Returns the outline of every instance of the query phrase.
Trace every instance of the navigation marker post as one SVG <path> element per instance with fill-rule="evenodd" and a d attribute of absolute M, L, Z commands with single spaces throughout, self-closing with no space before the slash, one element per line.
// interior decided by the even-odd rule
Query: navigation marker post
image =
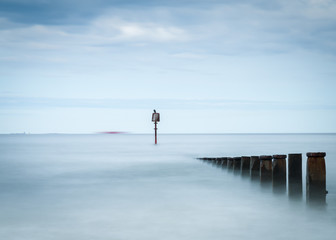
<path fill-rule="evenodd" d="M 155 126 L 154 131 L 155 129 L 155 144 L 157 144 L 157 123 L 160 122 L 160 114 L 156 112 L 155 108 L 154 111 L 154 113 L 152 115 L 152 122 L 154 122 Z"/>

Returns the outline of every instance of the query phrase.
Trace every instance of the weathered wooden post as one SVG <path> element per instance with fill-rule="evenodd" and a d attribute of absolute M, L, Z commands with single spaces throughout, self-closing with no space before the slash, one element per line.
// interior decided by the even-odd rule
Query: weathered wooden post
<path fill-rule="evenodd" d="M 326 190 L 326 175 L 325 160 L 326 152 L 308 152 L 307 155 L 308 159 L 307 160 L 306 183 L 306 198 L 308 203 L 325 203 L 327 191 Z"/>
<path fill-rule="evenodd" d="M 270 155 L 263 155 L 261 156 L 260 157 L 260 181 L 262 185 L 267 185 L 271 183 L 272 181 L 272 156 Z"/>
<path fill-rule="evenodd" d="M 286 193 L 286 155 L 273 155 L 272 173 L 273 191 L 275 193 Z"/>
<path fill-rule="evenodd" d="M 250 175 L 252 180 L 259 180 L 260 178 L 260 160 L 259 156 L 251 156 L 250 159 Z"/>
<path fill-rule="evenodd" d="M 302 199 L 302 155 L 301 153 L 299 154 L 288 154 L 288 195 L 290 199 Z"/>
<path fill-rule="evenodd" d="M 211 158 L 210 161 L 212 165 L 216 165 L 217 159 L 218 158 Z"/>
<path fill-rule="evenodd" d="M 221 166 L 223 167 L 227 167 L 227 159 L 229 158 L 225 157 L 222 157 L 222 162 Z"/>
<path fill-rule="evenodd" d="M 241 157 L 234 157 L 233 164 L 233 170 L 235 174 L 239 174 L 241 170 Z"/>
<path fill-rule="evenodd" d="M 207 157 L 203 159 L 205 160 L 207 164 L 212 164 L 213 160 L 213 158 L 212 158 Z"/>
<path fill-rule="evenodd" d="M 241 159 L 241 168 L 242 176 L 245 176 L 246 177 L 250 175 L 250 157 L 244 156 L 242 156 Z"/>
<path fill-rule="evenodd" d="M 232 170 L 233 168 L 233 158 L 232 157 L 228 157 L 227 160 L 227 166 L 228 170 Z"/>
<path fill-rule="evenodd" d="M 216 164 L 218 167 L 222 167 L 223 162 L 223 158 L 221 157 L 217 158 L 216 159 Z"/>

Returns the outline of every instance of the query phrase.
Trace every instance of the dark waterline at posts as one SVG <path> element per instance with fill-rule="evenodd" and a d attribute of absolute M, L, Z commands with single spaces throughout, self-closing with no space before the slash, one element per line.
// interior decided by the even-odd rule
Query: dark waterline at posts
<path fill-rule="evenodd" d="M 287 155 L 279 155 L 246 156 L 238 157 L 204 158 L 198 158 L 222 168 L 226 168 L 230 171 L 233 171 L 235 175 L 240 174 L 245 177 L 249 176 L 252 181 L 260 180 L 261 186 L 272 187 L 274 194 L 285 194 L 286 192 L 287 167 L 286 162 Z M 326 153 L 322 152 L 317 152 L 313 153 L 309 152 L 307 155 L 306 188 L 306 200 L 309 205 L 325 206 L 326 202 L 326 196 L 327 192 L 326 187 L 326 176 L 325 159 Z M 288 155 L 288 197 L 292 200 L 302 200 L 302 153 L 293 153 Z"/>

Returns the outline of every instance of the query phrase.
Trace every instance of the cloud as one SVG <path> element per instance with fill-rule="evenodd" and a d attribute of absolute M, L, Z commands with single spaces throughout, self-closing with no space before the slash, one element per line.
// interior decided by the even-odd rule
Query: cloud
<path fill-rule="evenodd" d="M 12 15 L 5 14 L 0 21 L 0 29 L 1 43 L 3 47 L 39 49 L 67 49 L 104 46 L 106 49 L 109 45 L 120 44 L 134 44 L 131 46 L 154 47 L 158 43 L 186 43 L 177 52 L 186 52 L 190 55 L 217 54 L 231 55 L 248 54 L 275 54 L 300 50 L 310 51 L 314 50 L 332 54 L 336 53 L 335 39 L 336 35 L 336 2 L 327 0 L 283 1 L 284 0 L 270 1 L 255 0 L 251 1 L 212 1 L 206 4 L 199 1 L 183 1 L 178 3 L 173 1 L 168 4 L 163 1 L 142 1 L 140 5 L 137 1 L 114 1 L 110 2 L 101 0 L 95 5 L 93 1 L 85 1 L 81 4 L 77 1 L 68 2 L 60 1 L 56 3 L 49 1 L 31 1 L 31 9 L 40 8 L 48 13 L 47 16 L 41 16 L 41 21 L 32 24 L 28 21 L 16 21 Z M 30 10 L 22 10 L 23 1 L 17 1 L 13 3 L 6 1 L 1 4 L 6 7 L 8 13 L 14 13 L 28 17 L 33 14 Z M 72 18 L 80 14 L 86 22 L 78 22 Z M 52 24 L 44 22 L 43 18 L 47 19 L 52 18 L 59 19 Z M 83 16 L 89 12 L 94 12 L 94 14 Z"/>
<path fill-rule="evenodd" d="M 133 22 L 124 20 L 117 18 L 102 17 L 92 21 L 91 23 L 85 26 L 57 26 L 33 25 L 17 26 L 13 28 L 8 27 L 0 29 L 0 49 L 27 50 L 50 50 L 71 49 L 102 46 L 106 47 L 110 44 L 125 44 L 130 43 L 139 45 L 149 43 L 158 43 L 181 42 L 188 40 L 188 34 L 183 28 L 171 25 L 164 25 L 159 23 L 149 22 Z M 1 21 L 9 26 L 11 24 L 7 21 Z"/>
<path fill-rule="evenodd" d="M 185 30 L 179 27 L 173 26 L 167 26 L 159 24 L 152 22 L 135 22 L 127 21 L 115 18 L 106 17 L 102 17 L 97 19 L 88 27 L 90 32 L 97 36 L 102 36 L 109 39 L 113 41 L 144 41 L 155 42 L 178 41 L 183 41 L 188 39 L 187 34 Z"/>
<path fill-rule="evenodd" d="M 206 24 L 209 28 L 203 36 L 207 37 L 211 36 L 212 43 L 216 42 L 219 47 L 218 51 L 230 54 L 238 54 L 242 52 L 249 53 L 276 53 L 291 52 L 299 50 L 328 52 L 334 54 L 336 49 L 330 40 L 336 38 L 336 29 L 334 28 L 336 21 L 336 1 L 326 7 L 317 6 L 309 3 L 309 1 L 278 1 L 279 7 L 270 9 L 244 4 L 232 6 L 233 5 L 225 5 L 219 6 L 215 9 L 209 10 Z"/>

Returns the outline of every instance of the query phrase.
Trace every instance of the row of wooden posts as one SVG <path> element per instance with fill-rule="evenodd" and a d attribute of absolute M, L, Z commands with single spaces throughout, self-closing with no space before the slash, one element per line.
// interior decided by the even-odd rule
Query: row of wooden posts
<path fill-rule="evenodd" d="M 272 184 L 273 192 L 278 193 L 285 193 L 287 185 L 287 165 L 286 163 L 287 155 L 262 155 L 260 156 L 225 157 L 215 158 L 209 158 L 205 157 L 200 159 L 217 165 L 232 171 L 237 174 L 240 173 L 242 176 L 249 177 L 253 180 L 260 180 L 260 183 L 264 185 L 268 185 Z M 326 190 L 326 183 L 325 152 L 309 152 L 305 155 L 307 156 L 306 185 L 306 198 L 307 202 L 312 202 L 325 203 L 327 191 Z M 288 154 L 288 194 L 291 199 L 302 199 L 302 153 Z"/>

